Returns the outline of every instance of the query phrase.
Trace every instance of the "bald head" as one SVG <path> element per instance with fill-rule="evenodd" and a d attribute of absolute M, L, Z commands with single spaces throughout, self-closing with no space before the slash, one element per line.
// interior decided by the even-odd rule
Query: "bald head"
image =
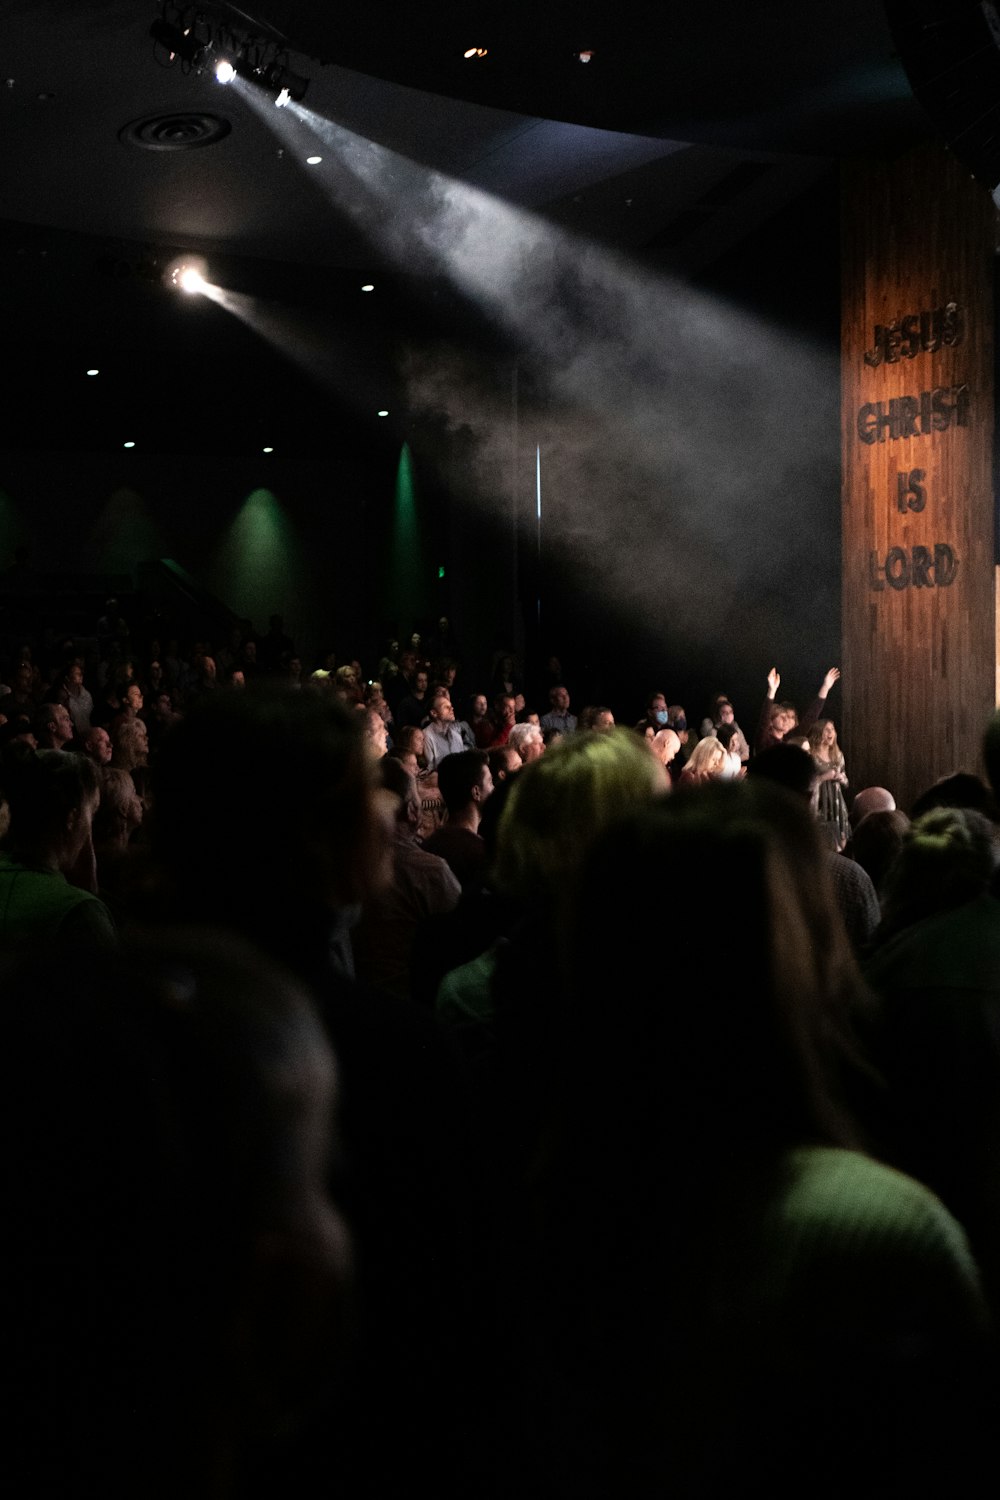
<path fill-rule="evenodd" d="M 895 799 L 887 789 L 880 787 L 870 787 L 861 791 L 855 796 L 850 810 L 849 819 L 852 828 L 856 828 L 863 818 L 874 812 L 889 812 L 896 809 Z"/>

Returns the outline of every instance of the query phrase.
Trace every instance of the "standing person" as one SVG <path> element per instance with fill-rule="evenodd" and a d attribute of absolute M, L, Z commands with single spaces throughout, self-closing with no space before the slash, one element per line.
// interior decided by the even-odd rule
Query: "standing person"
<path fill-rule="evenodd" d="M 840 668 L 834 667 L 828 670 L 820 686 L 817 696 L 800 722 L 793 704 L 775 702 L 781 679 L 778 669 L 772 666 L 767 675 L 768 691 L 763 704 L 755 742 L 755 751 L 760 752 L 788 738 L 797 727 L 801 735 L 805 736 L 821 715 L 830 690 L 840 677 Z"/>

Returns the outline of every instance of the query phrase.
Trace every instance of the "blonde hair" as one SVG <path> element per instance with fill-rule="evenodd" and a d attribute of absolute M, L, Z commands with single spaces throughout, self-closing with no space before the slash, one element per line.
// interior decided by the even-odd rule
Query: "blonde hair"
<path fill-rule="evenodd" d="M 523 900 L 563 896 L 565 887 L 571 884 L 593 839 L 608 825 L 650 801 L 661 790 L 657 765 L 642 742 L 626 729 L 613 729 L 607 732 L 584 732 L 552 744 L 544 756 L 519 771 L 499 826 L 495 876 L 501 888 Z"/>
<path fill-rule="evenodd" d="M 696 745 L 683 769 L 681 781 L 701 781 L 720 777 L 727 766 L 728 756 L 726 749 L 718 739 L 713 736 L 706 736 Z"/>

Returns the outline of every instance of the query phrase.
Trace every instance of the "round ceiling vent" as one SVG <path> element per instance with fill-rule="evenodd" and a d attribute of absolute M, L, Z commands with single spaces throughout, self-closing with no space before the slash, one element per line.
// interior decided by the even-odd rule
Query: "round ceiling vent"
<path fill-rule="evenodd" d="M 157 151 L 184 151 L 212 145 L 225 138 L 232 131 L 230 122 L 215 115 L 196 112 L 186 112 L 154 116 L 132 121 L 120 130 L 119 138 L 123 143 L 143 149 Z"/>

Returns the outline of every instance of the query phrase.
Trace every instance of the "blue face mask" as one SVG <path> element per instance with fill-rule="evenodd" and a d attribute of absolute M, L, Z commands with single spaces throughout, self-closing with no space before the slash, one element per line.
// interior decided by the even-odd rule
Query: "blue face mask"
<path fill-rule="evenodd" d="M 667 710 L 656 710 L 654 716 L 657 723 L 661 725 L 666 725 L 668 722 L 668 714 Z"/>

